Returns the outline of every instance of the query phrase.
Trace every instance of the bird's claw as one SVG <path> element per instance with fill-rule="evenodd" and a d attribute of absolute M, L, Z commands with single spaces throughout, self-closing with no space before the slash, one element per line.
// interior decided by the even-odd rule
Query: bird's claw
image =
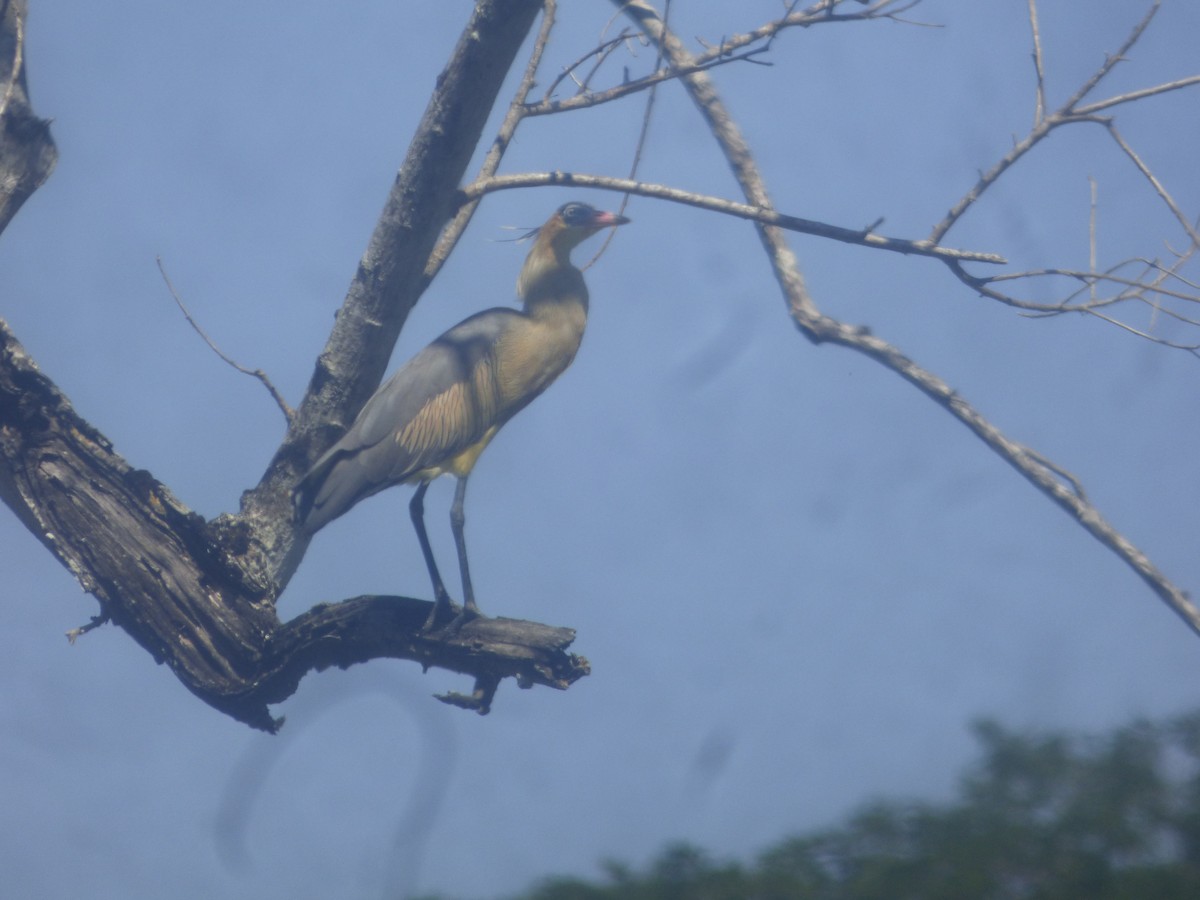
<path fill-rule="evenodd" d="M 465 624 L 482 617 L 482 615 L 477 608 L 469 607 L 463 607 L 457 614 L 445 627 L 443 632 L 447 637 L 451 637 L 457 634 Z"/>
<path fill-rule="evenodd" d="M 465 624 L 482 616 L 477 607 L 470 605 L 460 607 L 447 597 L 438 596 L 421 630 L 426 633 L 435 633 L 441 637 L 454 637 Z M 449 616 L 449 621 L 442 625 L 438 623 L 443 621 Z"/>

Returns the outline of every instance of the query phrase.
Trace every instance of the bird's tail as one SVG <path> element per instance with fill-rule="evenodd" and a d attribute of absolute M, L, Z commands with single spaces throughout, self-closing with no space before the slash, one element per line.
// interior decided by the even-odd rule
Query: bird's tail
<path fill-rule="evenodd" d="M 294 522 L 312 535 L 330 522 L 344 514 L 360 500 L 387 486 L 388 482 L 365 484 L 353 477 L 352 469 L 356 453 L 335 446 L 316 462 L 312 468 L 297 484 L 293 491 Z"/>

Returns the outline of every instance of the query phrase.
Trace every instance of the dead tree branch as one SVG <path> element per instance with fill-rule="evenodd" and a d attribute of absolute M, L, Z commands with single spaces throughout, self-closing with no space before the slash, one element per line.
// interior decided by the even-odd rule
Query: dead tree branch
<path fill-rule="evenodd" d="M 479 619 L 453 636 L 421 629 L 432 603 L 408 598 L 361 598 L 337 604 L 322 604 L 285 624 L 277 619 L 272 597 L 249 578 L 239 562 L 252 533 L 246 523 L 217 529 L 179 501 L 148 472 L 132 468 L 94 427 L 80 417 L 53 383 L 40 372 L 5 324 L 0 320 L 0 498 L 101 604 L 101 615 L 123 629 L 160 663 L 166 663 L 189 690 L 217 709 L 256 728 L 272 731 L 280 725 L 267 708 L 291 695 L 305 673 L 335 665 L 344 667 L 378 657 L 402 658 L 471 675 L 485 685 L 512 676 L 523 686 L 539 684 L 562 689 L 587 673 L 587 661 L 564 652 L 574 636 L 571 630 L 512 620 Z M 486 713 L 485 702 L 472 707 Z"/>
<path fill-rule="evenodd" d="M 148 472 L 130 466 L 37 367 L 5 324 L 0 320 L 0 498 L 101 604 L 100 617 L 121 627 L 203 701 L 244 723 L 272 732 L 279 724 L 267 707 L 289 696 L 307 671 L 384 656 L 408 659 L 474 676 L 474 693 L 448 696 L 447 701 L 486 713 L 501 678 L 562 688 L 587 673 L 587 661 L 564 652 L 574 636 L 571 630 L 505 619 L 470 622 L 454 636 L 421 630 L 430 604 L 416 599 L 378 597 L 321 605 L 285 624 L 278 619 L 274 605 L 302 552 L 292 519 L 290 487 L 309 462 L 335 435 L 377 385 L 401 325 L 426 282 L 426 267 L 439 232 L 460 204 L 457 189 L 507 71 L 541 7 L 539 0 L 480 0 L 441 76 L 308 390 L 261 484 L 244 496 L 242 513 L 205 522 Z M 10 77 L 0 112 L 6 144 L 0 163 L 0 184 L 16 184 L 21 190 L 4 195 L 7 218 L 50 171 L 54 150 L 45 126 L 28 108 L 20 59 L 24 3 L 7 2 L 0 40 Z"/>
<path fill-rule="evenodd" d="M 1052 501 L 1056 503 L 1135 572 L 1194 632 L 1200 636 L 1200 609 L 1152 563 L 1146 555 L 1106 521 L 1086 497 L 1077 481 L 1062 478 L 1062 467 L 1048 462 L 1045 457 L 1006 436 L 937 376 L 917 365 L 892 345 L 861 328 L 845 324 L 820 312 L 808 291 L 793 254 L 778 227 L 755 222 L 756 228 L 796 325 L 813 343 L 831 342 L 860 352 L 902 377 L 949 412 Z M 705 72 L 689 74 L 682 81 L 724 154 L 748 200 L 756 207 L 771 209 L 772 205 L 749 147 Z M 612 0 L 657 44 L 663 46 L 672 66 L 686 67 L 693 61 L 677 37 L 667 30 L 655 10 L 643 0 Z M 945 232 L 934 230 L 937 240 Z"/>
<path fill-rule="evenodd" d="M 156 261 L 160 272 L 171 296 L 187 322 L 213 352 L 225 363 L 240 373 L 251 376 L 262 383 L 284 415 L 285 421 L 289 423 L 294 419 L 294 412 L 263 370 L 259 369 L 250 369 L 240 364 L 222 351 L 193 317 L 172 283 L 165 269 L 162 259 L 158 257 Z"/>
<path fill-rule="evenodd" d="M 838 12 L 841 1 L 821 0 L 803 11 L 786 10 L 783 16 L 747 32 L 722 38 L 715 44 L 708 43 L 706 52 L 692 57 L 689 66 L 670 65 L 663 67 L 656 63 L 652 72 L 636 79 L 624 78 L 621 83 L 602 90 L 592 90 L 591 85 L 604 61 L 608 60 L 616 49 L 629 40 L 628 32 L 622 32 L 582 55 L 554 79 L 539 102 L 525 104 L 525 116 L 541 116 L 583 109 L 605 104 L 691 74 L 738 62 L 764 63 L 759 57 L 769 54 L 776 39 L 784 30 L 858 21 L 898 21 L 901 14 L 919 4 L 920 0 L 878 0 L 865 8 L 850 12 Z M 553 99 L 554 90 L 564 81 L 573 78 L 574 70 L 593 59 L 598 60 L 583 78 L 574 80 L 579 89 L 571 98 Z"/>
<path fill-rule="evenodd" d="M 924 256 L 944 261 L 973 262 L 1001 264 L 1006 260 L 995 254 L 944 247 L 933 244 L 926 240 L 910 240 L 879 235 L 869 229 L 852 229 L 806 219 L 779 212 L 774 209 L 726 200 L 666 186 L 604 176 L 562 172 L 508 174 L 481 179 L 463 188 L 461 197 L 467 202 L 496 191 L 528 187 L 565 186 L 605 189 L 678 203 L 733 216 L 784 229 L 906 255 Z"/>
<path fill-rule="evenodd" d="M 1163 304 L 1169 300 L 1185 304 L 1200 303 L 1200 291 L 1179 289 L 1191 283 L 1181 272 L 1200 247 L 1200 231 L 1175 201 L 1168 189 L 1119 131 L 1112 116 L 1100 114 L 1121 105 L 1160 96 L 1200 84 L 1200 75 L 1174 80 L 1081 105 L 1139 42 L 1161 7 L 1156 0 L 1120 46 L 1053 112 L 1045 113 L 1044 54 L 1035 0 L 1028 0 L 1036 80 L 1034 126 L 961 197 L 931 232 L 929 239 L 939 243 L 954 226 L 1010 168 L 1056 131 L 1071 124 L 1088 123 L 1101 125 L 1180 226 L 1188 245 L 1169 263 L 1132 257 L 1100 270 L 1096 254 L 1096 207 L 1094 201 L 1089 219 L 1089 244 L 1092 254 L 1089 271 L 1042 270 L 978 276 L 955 260 L 948 263 L 954 275 L 982 296 L 1030 312 L 1048 315 L 1079 313 L 1092 315 L 1147 340 L 1197 355 L 1200 341 L 1169 340 L 1116 318 L 1113 306 L 1132 301 L 1149 308 L 1152 319 L 1163 315 L 1192 326 L 1191 317 Z M 1073 290 L 1056 303 L 1033 303 L 997 287 L 1003 283 L 1044 282 L 1049 275 L 1070 277 L 1084 282 L 1088 298 L 1078 303 L 1079 293 Z M 1144 263 L 1144 277 L 1133 281 L 1112 274 Z"/>
<path fill-rule="evenodd" d="M 5 0 L 0 6 L 0 233 L 4 230 L 22 205 L 50 175 L 57 161 L 57 150 L 49 131 L 49 122 L 34 115 L 28 94 L 24 61 L 24 43 L 27 0 Z"/>
<path fill-rule="evenodd" d="M 1148 13 L 1133 30 L 1131 34 L 1115 53 L 1107 57 L 1105 61 L 1064 104 L 1051 114 L 1035 118 L 1035 125 L 1027 135 L 1007 152 L 1004 157 L 983 173 L 969 191 L 960 198 L 930 233 L 930 239 L 939 243 L 954 225 L 1012 165 L 1028 153 L 1056 129 L 1065 125 L 1085 121 L 1098 122 L 1095 108 L 1079 109 L 1079 103 L 1092 92 L 1124 57 L 1148 27 L 1159 7 L 1157 0 Z M 1143 95 L 1148 96 L 1184 85 L 1178 84 L 1172 86 L 1163 85 L 1147 90 Z M 1041 57 L 1040 38 L 1035 38 L 1038 57 Z M 1037 9 L 1031 1 L 1031 9 Z M 1033 24 L 1036 30 L 1036 16 Z"/>

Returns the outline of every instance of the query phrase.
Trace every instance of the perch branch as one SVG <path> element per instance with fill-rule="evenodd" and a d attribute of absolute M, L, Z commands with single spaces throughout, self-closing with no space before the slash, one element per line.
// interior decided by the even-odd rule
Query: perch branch
<path fill-rule="evenodd" d="M 327 355 L 264 483 L 244 498 L 243 514 L 205 522 L 146 471 L 133 468 L 38 369 L 4 322 L 0 321 L 0 499 L 100 603 L 100 614 L 70 634 L 75 639 L 108 620 L 124 630 L 200 699 L 237 720 L 271 732 L 280 725 L 268 708 L 293 693 L 305 672 L 331 665 L 346 666 L 382 655 L 413 660 L 473 676 L 474 693 L 448 696 L 449 701 L 485 713 L 502 678 L 562 688 L 588 672 L 586 660 L 564 652 L 574 635 L 570 630 L 508 620 L 478 620 L 453 636 L 423 631 L 429 603 L 401 598 L 362 598 L 318 607 L 285 624 L 278 620 L 274 602 L 291 572 L 283 559 L 295 534 L 289 499 L 290 484 L 316 447 L 288 444 L 299 432 L 311 439 L 315 421 L 335 420 L 364 375 L 350 372 L 375 345 L 384 319 L 397 330 L 406 310 L 388 304 L 416 298 L 405 290 L 420 281 L 439 227 L 457 207 L 456 190 L 500 85 L 541 5 L 537 0 L 480 0 L 437 87 L 355 283 L 367 299 L 343 308 Z M 35 148 L 44 162 L 53 149 L 43 128 L 26 128 L 20 148 Z M 0 56 L 12 49 L 13 10 L 23 11 L 23 3 L 5 3 Z M 19 78 L 3 110 L 8 136 L 23 88 Z M 0 156 L 0 184 L 19 171 L 11 155 Z M 337 400 L 323 406 L 316 400 L 329 394 Z"/>
<path fill-rule="evenodd" d="M 55 385 L 42 374 L 0 319 L 0 499 L 100 602 L 102 614 L 69 635 L 74 639 L 110 619 L 171 670 L 190 691 L 215 708 L 255 728 L 273 732 L 279 725 L 267 707 L 292 695 L 304 674 L 333 665 L 344 667 L 381 657 L 399 658 L 468 675 L 493 690 L 502 678 L 513 677 L 523 687 L 542 685 L 563 689 L 589 672 L 586 660 L 565 652 L 574 637 L 573 630 L 508 619 L 478 619 L 467 624 L 455 635 L 423 630 L 432 602 L 398 597 L 362 597 L 336 604 L 321 604 L 286 623 L 280 623 L 269 600 L 242 571 L 225 541 L 148 472 L 132 468 L 97 430 L 77 414 Z M 485 713 L 490 694 L 484 691 L 473 708 Z"/>

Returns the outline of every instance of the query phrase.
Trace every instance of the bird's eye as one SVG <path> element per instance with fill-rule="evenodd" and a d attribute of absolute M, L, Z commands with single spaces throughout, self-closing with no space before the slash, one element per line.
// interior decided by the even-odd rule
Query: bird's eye
<path fill-rule="evenodd" d="M 569 203 L 561 208 L 560 213 L 563 220 L 569 225 L 581 225 L 591 219 L 592 209 L 586 205 L 581 203 Z"/>

